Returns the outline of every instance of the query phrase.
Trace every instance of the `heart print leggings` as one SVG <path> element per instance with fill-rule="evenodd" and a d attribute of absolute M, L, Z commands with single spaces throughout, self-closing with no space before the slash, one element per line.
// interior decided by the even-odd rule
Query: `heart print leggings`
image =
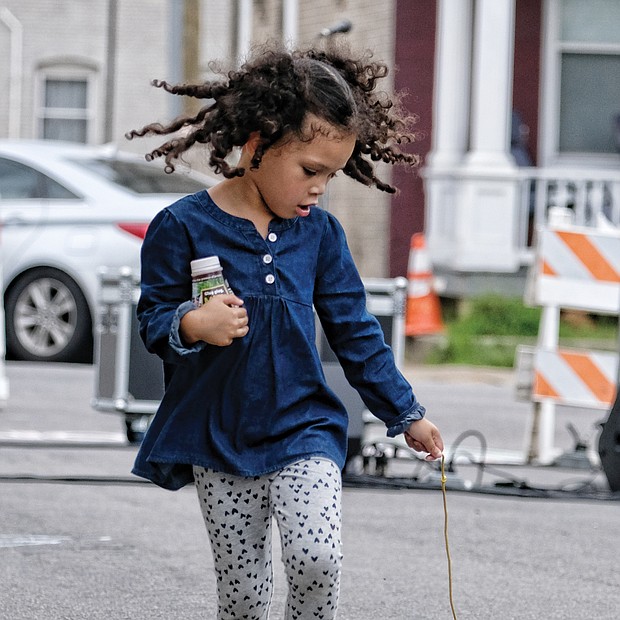
<path fill-rule="evenodd" d="M 238 477 L 195 466 L 194 475 L 201 508 L 211 543 L 217 580 L 218 602 L 218 620 L 267 620 L 273 587 L 272 548 L 272 524 L 274 516 L 279 528 L 283 559 L 288 585 L 286 620 L 313 618 L 320 620 L 332 620 L 336 617 L 342 556 L 341 545 L 341 476 L 339 468 L 330 460 L 323 458 L 309 458 L 295 463 L 273 473 L 255 477 Z"/>

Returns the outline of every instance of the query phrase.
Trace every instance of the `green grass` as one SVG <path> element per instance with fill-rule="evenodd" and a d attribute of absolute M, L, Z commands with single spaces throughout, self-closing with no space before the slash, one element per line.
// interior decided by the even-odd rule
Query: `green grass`
<path fill-rule="evenodd" d="M 516 347 L 520 344 L 536 344 L 542 309 L 526 307 L 520 298 L 507 298 L 496 295 L 486 295 L 469 301 L 466 310 L 459 315 L 446 318 L 445 341 L 431 352 L 425 362 L 437 364 L 458 364 L 509 367 L 514 365 Z M 582 346 L 585 342 L 588 348 L 598 348 L 617 350 L 618 336 L 618 318 L 597 316 L 574 312 L 562 312 L 560 324 L 560 343 L 565 346 Z"/>

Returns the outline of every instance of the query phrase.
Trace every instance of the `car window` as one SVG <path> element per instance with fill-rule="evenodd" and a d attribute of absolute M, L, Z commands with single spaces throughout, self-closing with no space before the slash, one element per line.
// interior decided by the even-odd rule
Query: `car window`
<path fill-rule="evenodd" d="M 55 181 L 40 172 L 20 163 L 0 157 L 0 199 L 10 199 L 14 200 L 25 199 L 77 199 L 77 196 Z"/>
<path fill-rule="evenodd" d="M 178 193 L 183 194 L 195 193 L 205 188 L 204 184 L 197 180 L 181 173 L 166 174 L 162 169 L 142 163 L 102 158 L 89 160 L 74 160 L 75 164 L 85 167 L 109 181 L 138 194 Z"/>

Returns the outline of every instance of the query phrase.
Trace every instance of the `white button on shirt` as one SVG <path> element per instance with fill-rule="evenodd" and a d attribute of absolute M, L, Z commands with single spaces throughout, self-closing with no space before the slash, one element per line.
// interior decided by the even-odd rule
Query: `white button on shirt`
<path fill-rule="evenodd" d="M 270 232 L 267 237 L 269 241 L 274 242 L 277 240 L 277 234 L 273 232 Z"/>
<path fill-rule="evenodd" d="M 265 278 L 265 282 L 268 284 L 273 284 L 275 281 L 275 276 L 272 274 L 268 274 Z"/>
<path fill-rule="evenodd" d="M 265 254 L 262 259 L 265 264 L 269 264 L 273 261 L 273 257 L 269 254 Z"/>

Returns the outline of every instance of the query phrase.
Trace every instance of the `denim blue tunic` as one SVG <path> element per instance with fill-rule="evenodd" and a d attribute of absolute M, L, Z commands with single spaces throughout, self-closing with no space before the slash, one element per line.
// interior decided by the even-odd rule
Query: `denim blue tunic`
<path fill-rule="evenodd" d="M 356 388 L 369 410 L 386 423 L 390 437 L 404 431 L 413 420 L 421 418 L 425 412 L 396 366 L 377 319 L 366 311 L 365 290 L 350 253 L 342 227 L 334 216 L 317 207 L 305 218 L 271 220 L 267 237 L 263 239 L 251 221 L 222 212 L 205 191 L 186 197 L 159 213 L 150 224 L 142 249 L 141 292 L 138 308 L 141 335 L 148 349 L 165 360 L 167 389 L 138 453 L 132 472 L 172 491 L 193 481 L 192 464 L 235 475 L 252 476 L 273 472 L 297 460 L 314 456 L 327 457 L 343 468 L 347 444 L 347 412 L 326 382 L 316 345 L 315 309 L 328 341 L 338 357 L 349 382 Z M 190 260 L 218 255 L 226 277 L 235 294 L 242 298 L 249 317 L 249 333 L 225 348 L 200 342 L 190 346 L 183 345 L 178 332 L 180 318 L 192 308 Z"/>

